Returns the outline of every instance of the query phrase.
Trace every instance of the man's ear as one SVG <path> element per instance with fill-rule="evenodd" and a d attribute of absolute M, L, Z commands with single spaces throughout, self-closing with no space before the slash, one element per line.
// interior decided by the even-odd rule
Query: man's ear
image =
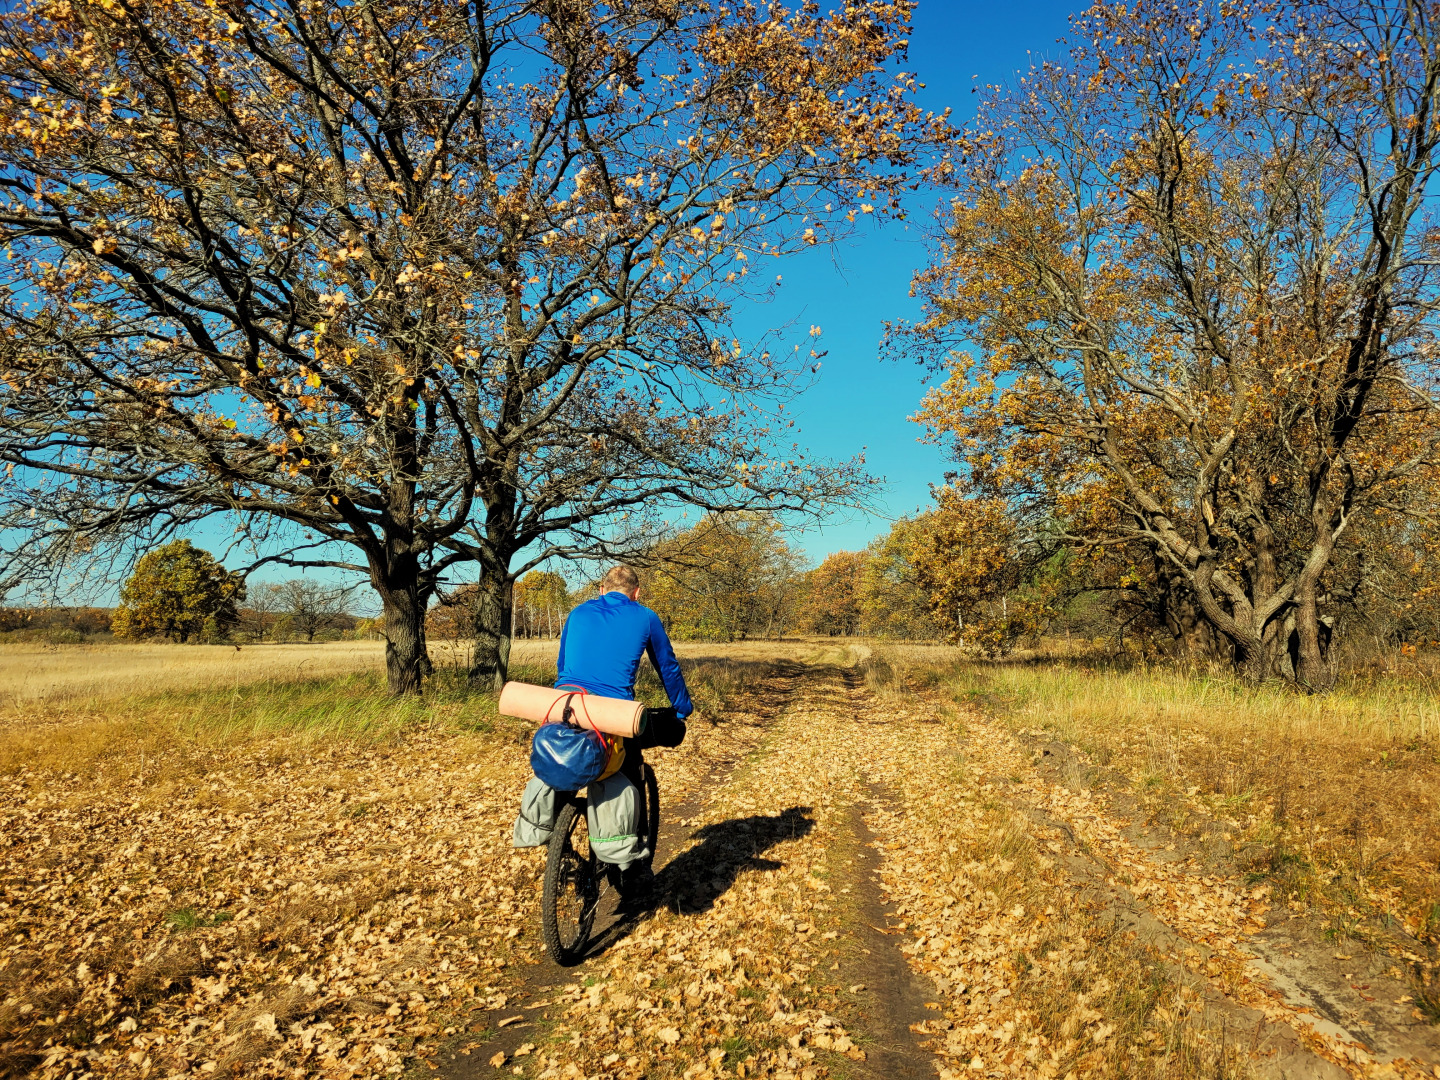
<path fill-rule="evenodd" d="M 637 601 L 641 590 L 638 585 L 631 593 L 629 598 L 633 601 Z"/>

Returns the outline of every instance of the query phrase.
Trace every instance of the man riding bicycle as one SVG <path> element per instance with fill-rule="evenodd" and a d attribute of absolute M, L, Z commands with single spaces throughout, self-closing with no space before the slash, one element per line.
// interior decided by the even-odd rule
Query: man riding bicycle
<path fill-rule="evenodd" d="M 673 648 L 657 614 L 638 603 L 639 577 L 631 567 L 616 564 L 600 581 L 599 596 L 576 607 L 568 616 L 561 633 L 556 689 L 576 688 L 602 696 L 634 701 L 634 687 L 642 655 L 648 655 L 664 686 L 672 706 L 670 710 L 650 709 L 646 728 L 638 737 L 623 739 L 623 761 L 615 773 L 633 790 L 611 793 L 604 804 L 619 809 L 620 819 L 613 827 L 623 831 L 609 840 L 633 839 L 633 844 L 610 845 L 602 858 L 620 868 L 622 896 L 631 901 L 645 898 L 654 879 L 649 866 L 650 852 L 639 842 L 638 791 L 642 782 L 644 748 L 679 745 L 685 734 L 684 719 L 694 708 Z M 540 803 L 548 792 L 534 790 L 539 781 L 531 781 L 516 829 L 516 846 L 532 846 L 548 833 Z"/>

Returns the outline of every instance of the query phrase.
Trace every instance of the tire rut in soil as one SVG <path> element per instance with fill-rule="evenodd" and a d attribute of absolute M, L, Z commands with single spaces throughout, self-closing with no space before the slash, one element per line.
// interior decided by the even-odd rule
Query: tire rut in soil
<path fill-rule="evenodd" d="M 851 829 L 858 842 L 855 877 L 851 885 L 858 897 L 858 935 L 868 953 L 866 958 L 868 1010 L 861 1023 L 876 1042 L 869 1050 L 864 1076 L 901 1080 L 920 1080 L 936 1075 L 935 1057 L 924 1049 L 911 1025 L 926 1018 L 925 1000 L 935 991 L 926 979 L 915 972 L 900 949 L 904 932 L 887 930 L 891 916 L 880 886 L 881 857 L 859 805 L 851 811 Z M 852 720 L 858 724 L 874 723 L 867 716 L 870 695 L 864 675 L 855 665 L 840 669 Z M 867 779 L 864 787 L 870 803 L 898 804 L 893 795 Z"/>
<path fill-rule="evenodd" d="M 864 985 L 856 1027 L 874 1041 L 866 1043 L 867 1061 L 849 1068 L 849 1073 L 877 1080 L 928 1080 L 935 1075 L 934 1057 L 921 1047 L 910 1025 L 926 1018 L 927 985 L 912 969 L 899 948 L 900 937 L 886 929 L 890 916 L 879 886 L 880 857 L 859 805 L 851 806 L 849 829 L 855 841 L 850 915 L 855 921 L 848 960 L 844 967 L 847 978 Z M 878 801 L 884 795 L 872 787 L 871 793 Z"/>

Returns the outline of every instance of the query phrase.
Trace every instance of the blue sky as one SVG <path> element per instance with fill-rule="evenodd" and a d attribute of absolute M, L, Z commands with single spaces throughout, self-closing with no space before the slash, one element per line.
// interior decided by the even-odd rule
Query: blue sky
<path fill-rule="evenodd" d="M 773 302 L 737 311 L 737 326 L 748 334 L 793 322 L 798 327 L 820 324 L 827 355 L 818 384 L 801 399 L 797 413 L 805 445 L 819 457 L 846 458 L 865 447 L 870 472 L 887 480 L 873 515 L 857 515 L 796 536 L 797 544 L 816 562 L 832 551 L 857 549 L 888 529 L 890 519 L 921 509 L 929 500 L 929 485 L 942 479 L 948 463 L 943 447 L 918 443 L 923 429 L 909 421 L 924 392 L 923 374 L 917 366 L 879 361 L 878 346 L 884 320 L 915 316 L 919 305 L 908 296 L 910 275 L 927 261 L 925 242 L 936 197 L 930 193 L 917 202 L 911 222 L 875 230 L 836 252 L 813 252 L 782 265 L 784 285 Z M 919 99 L 929 109 L 951 108 L 957 125 L 969 120 L 979 95 L 970 92 L 973 86 L 1006 81 L 1039 57 L 1059 55 L 1069 15 L 1084 5 L 1068 2 L 985 4 L 947 0 L 921 0 L 916 15 L 909 67 L 926 86 Z"/>

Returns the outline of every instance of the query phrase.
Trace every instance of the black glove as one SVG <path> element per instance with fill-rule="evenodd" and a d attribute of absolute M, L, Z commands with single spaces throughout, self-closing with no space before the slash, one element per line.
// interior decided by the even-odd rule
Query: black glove
<path fill-rule="evenodd" d="M 678 747 L 682 742 L 686 733 L 686 723 L 673 708 L 647 708 L 646 713 L 646 721 L 642 733 L 633 739 L 638 749 L 643 750 L 659 746 L 670 748 Z"/>

